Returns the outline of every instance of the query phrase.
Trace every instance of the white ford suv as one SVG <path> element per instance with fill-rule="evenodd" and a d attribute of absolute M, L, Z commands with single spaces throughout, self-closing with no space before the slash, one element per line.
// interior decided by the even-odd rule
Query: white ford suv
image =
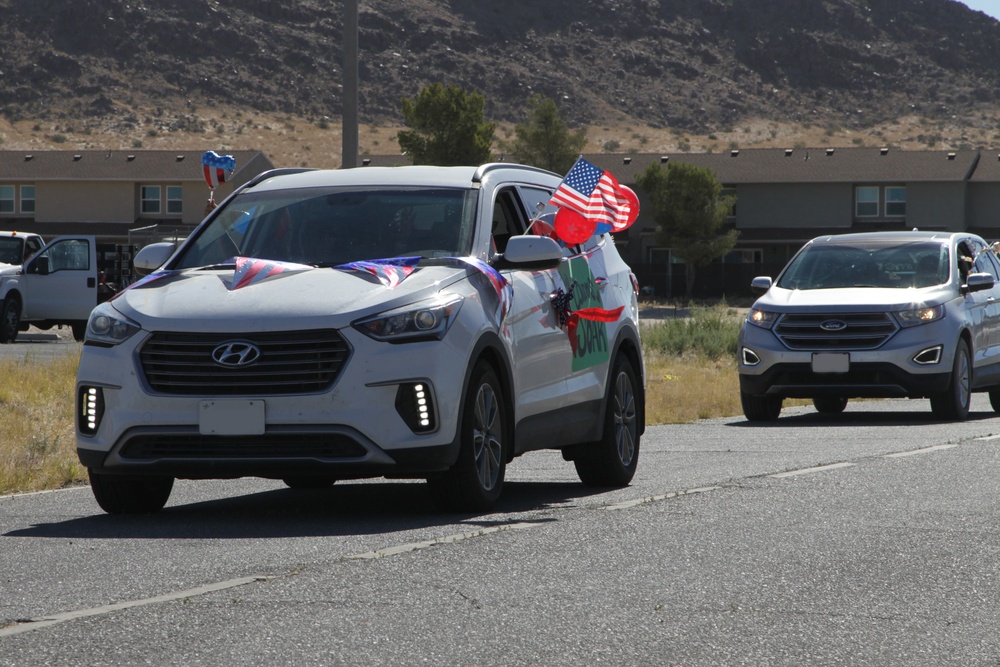
<path fill-rule="evenodd" d="M 265 173 L 230 196 L 177 248 L 156 243 L 137 253 L 135 265 L 153 272 L 91 313 L 77 377 L 77 447 L 99 505 L 109 513 L 154 512 L 166 505 L 175 478 L 201 479 L 252 476 L 282 480 L 291 488 L 321 488 L 341 479 L 376 477 L 423 478 L 442 508 L 464 511 L 484 511 L 498 501 L 507 464 L 516 456 L 542 448 L 559 449 L 588 486 L 624 486 L 635 472 L 644 425 L 645 374 L 639 335 L 635 280 L 608 234 L 597 234 L 581 245 L 566 247 L 528 227 L 545 209 L 560 176 L 512 163 L 478 167 L 368 167 L 338 171 L 282 170 Z"/>
<path fill-rule="evenodd" d="M 839 413 L 853 397 L 896 397 L 929 398 L 934 416 L 955 421 L 968 416 L 971 392 L 988 391 L 993 409 L 1000 411 L 1000 263 L 994 251 L 982 238 L 971 234 L 917 231 L 849 234 L 820 237 L 808 242 L 790 261 L 773 283 L 769 277 L 754 278 L 753 287 L 763 294 L 750 311 L 741 330 L 738 347 L 738 366 L 743 412 L 751 422 L 777 419 L 784 397 L 811 398 L 820 413 Z"/>

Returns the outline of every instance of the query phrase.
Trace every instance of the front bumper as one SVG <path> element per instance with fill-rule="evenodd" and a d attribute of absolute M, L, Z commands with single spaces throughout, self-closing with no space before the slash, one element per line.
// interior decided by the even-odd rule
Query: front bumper
<path fill-rule="evenodd" d="M 468 353 L 444 341 L 422 342 L 394 345 L 373 341 L 353 331 L 344 332 L 355 351 L 330 389 L 317 393 L 247 396 L 227 400 L 262 403 L 262 428 L 224 434 L 206 427 L 203 410 L 213 396 L 170 395 L 153 391 L 145 381 L 138 352 L 146 338 L 141 335 L 112 349 L 85 344 L 77 377 L 77 451 L 82 465 L 103 473 L 152 474 L 199 479 L 253 476 L 277 479 L 298 474 L 325 474 L 341 478 L 381 476 L 422 476 L 447 469 L 456 460 L 458 449 L 457 429 L 466 365 L 455 361 Z M 400 401 L 401 388 L 419 384 L 425 388 L 432 411 L 432 428 L 417 428 Z M 81 393 L 95 387 L 100 395 L 99 417 L 88 427 Z"/>
<path fill-rule="evenodd" d="M 751 395 L 796 398 L 836 397 L 855 398 L 926 397 L 947 390 L 951 380 L 951 372 L 958 336 L 941 322 L 899 331 L 883 345 L 874 350 L 847 350 L 842 352 L 849 355 L 849 364 L 844 372 L 815 372 L 813 364 L 813 354 L 832 351 L 827 349 L 815 350 L 790 349 L 783 345 L 771 331 L 747 324 L 741 330 L 738 346 L 738 367 L 741 391 Z M 933 357 L 935 363 L 919 363 L 918 359 L 925 361 Z"/>

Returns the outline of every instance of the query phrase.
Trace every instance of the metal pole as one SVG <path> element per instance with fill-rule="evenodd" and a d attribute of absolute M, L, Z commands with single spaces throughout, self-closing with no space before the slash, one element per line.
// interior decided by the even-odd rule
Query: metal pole
<path fill-rule="evenodd" d="M 354 168 L 358 166 L 358 8 L 359 0 L 344 0 L 344 32 L 343 39 L 344 47 L 343 88 L 342 168 Z"/>

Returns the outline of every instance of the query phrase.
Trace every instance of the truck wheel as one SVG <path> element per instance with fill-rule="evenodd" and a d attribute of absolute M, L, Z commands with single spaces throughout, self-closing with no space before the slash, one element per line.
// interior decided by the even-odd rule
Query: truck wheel
<path fill-rule="evenodd" d="M 631 482 L 637 467 L 640 440 L 636 394 L 636 380 L 634 368 L 628 358 L 620 356 L 616 361 L 607 393 L 604 430 L 601 440 L 584 446 L 573 460 L 579 477 L 585 485 L 599 487 L 625 487 Z"/>
<path fill-rule="evenodd" d="M 17 336 L 19 330 L 20 320 L 20 306 L 17 299 L 8 296 L 2 303 L 2 307 L 0 307 L 0 344 L 13 343 Z"/>
<path fill-rule="evenodd" d="M 814 406 L 819 413 L 824 414 L 838 414 L 844 411 L 848 402 L 848 398 L 838 397 L 819 397 L 813 399 Z"/>
<path fill-rule="evenodd" d="M 769 396 L 759 396 L 748 394 L 741 390 L 741 402 L 743 411 L 746 419 L 753 422 L 768 421 L 773 421 L 779 418 L 783 400 L 782 399 Z"/>
<path fill-rule="evenodd" d="M 70 326 L 75 341 L 80 342 L 84 340 L 87 326 L 87 321 L 74 321 Z"/>
<path fill-rule="evenodd" d="M 492 367 L 482 360 L 474 368 L 463 406 L 459 435 L 460 447 L 457 461 L 449 470 L 439 476 L 427 478 L 435 502 L 443 509 L 459 512 L 475 512 L 490 510 L 499 499 L 503 486 L 508 449 L 509 429 L 505 402 L 500 383 Z"/>
<path fill-rule="evenodd" d="M 941 420 L 958 421 L 966 419 L 969 413 L 971 399 L 972 369 L 968 344 L 963 340 L 957 345 L 952 372 L 951 379 L 948 389 L 931 397 L 930 401 L 933 415 Z"/>
<path fill-rule="evenodd" d="M 100 507 L 109 514 L 136 514 L 155 513 L 162 509 L 169 498 L 174 481 L 173 477 L 138 475 L 110 475 L 88 471 L 93 494 Z"/>

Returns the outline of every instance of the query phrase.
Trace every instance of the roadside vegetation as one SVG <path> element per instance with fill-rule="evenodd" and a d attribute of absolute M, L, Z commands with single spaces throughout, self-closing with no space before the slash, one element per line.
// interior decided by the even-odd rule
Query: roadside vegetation
<path fill-rule="evenodd" d="M 643 319 L 642 332 L 647 374 L 647 424 L 682 423 L 700 419 L 740 415 L 741 410 L 735 361 L 736 339 L 745 308 L 723 304 L 708 306 L 679 306 L 656 304 L 669 313 L 662 319 Z M 86 471 L 79 463 L 75 454 L 73 399 L 78 356 L 69 354 L 50 361 L 27 358 L 0 362 L 0 377 L 5 378 L 0 388 L 0 495 L 57 488 L 86 483 Z"/>

